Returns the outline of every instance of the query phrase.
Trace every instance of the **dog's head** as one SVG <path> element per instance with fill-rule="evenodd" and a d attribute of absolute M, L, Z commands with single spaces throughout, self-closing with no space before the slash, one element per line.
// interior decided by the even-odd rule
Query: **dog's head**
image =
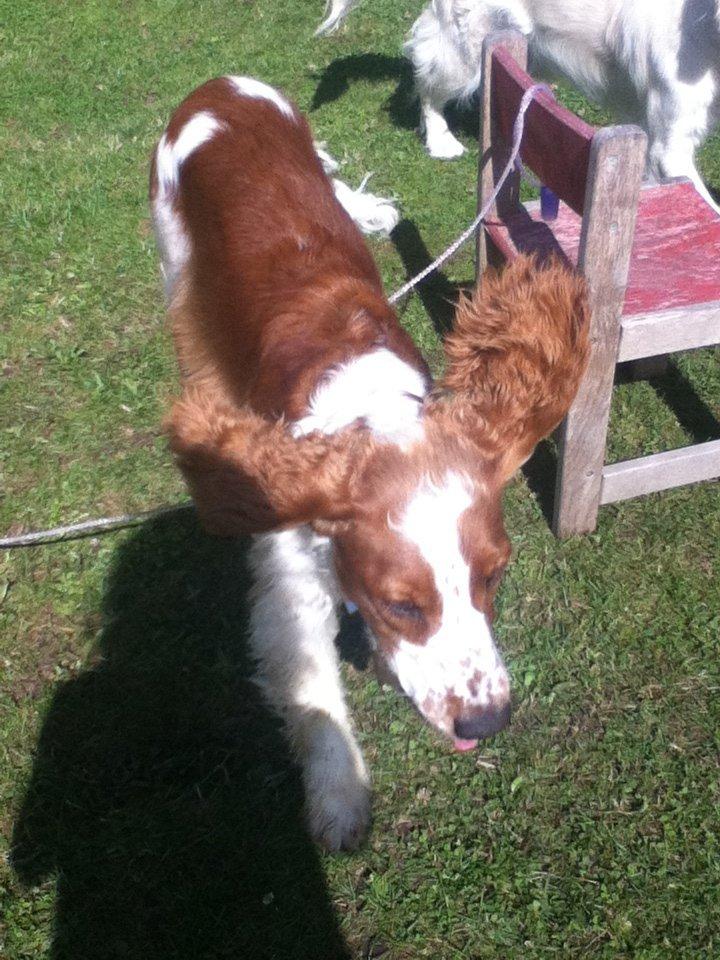
<path fill-rule="evenodd" d="M 358 606 L 376 639 L 379 658 L 421 713 L 463 749 L 507 725 L 510 708 L 509 678 L 492 633 L 494 596 L 511 553 L 502 518 L 502 492 L 510 477 L 566 414 L 582 375 L 588 352 L 584 282 L 557 263 L 544 267 L 522 258 L 498 276 L 489 276 L 474 296 L 460 301 L 453 330 L 446 340 L 447 372 L 425 404 L 416 441 L 403 447 L 377 437 L 361 423 L 335 434 L 294 437 L 283 424 L 269 422 L 251 411 L 237 412 L 207 398 L 190 397 L 176 404 L 170 422 L 171 444 L 193 492 L 200 516 L 209 530 L 222 534 L 250 533 L 307 523 L 333 540 L 336 573 L 345 596 Z"/>

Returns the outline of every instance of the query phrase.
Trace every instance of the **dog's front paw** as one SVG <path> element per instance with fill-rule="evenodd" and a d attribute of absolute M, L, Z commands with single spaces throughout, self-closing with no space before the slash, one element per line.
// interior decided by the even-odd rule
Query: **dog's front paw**
<path fill-rule="evenodd" d="M 314 731 L 311 749 L 304 760 L 303 770 L 306 798 L 306 814 L 309 828 L 314 840 L 330 851 L 356 849 L 366 837 L 371 820 L 371 796 L 369 780 L 361 753 L 350 732 L 328 719 Z"/>
<path fill-rule="evenodd" d="M 357 780 L 336 785 L 322 792 L 308 789 L 306 804 L 308 824 L 313 839 L 329 851 L 348 850 L 355 850 L 362 844 L 368 832 L 371 818 L 371 797 L 369 786 Z"/>
<path fill-rule="evenodd" d="M 454 136 L 448 129 L 442 132 L 435 133 L 432 137 L 428 136 L 426 140 L 426 145 L 429 155 L 438 159 L 454 159 L 461 156 L 465 153 L 465 148 Z"/>

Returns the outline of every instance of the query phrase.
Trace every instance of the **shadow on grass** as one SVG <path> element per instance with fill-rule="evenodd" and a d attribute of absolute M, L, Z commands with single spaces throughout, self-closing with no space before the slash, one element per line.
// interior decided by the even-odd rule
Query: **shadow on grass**
<path fill-rule="evenodd" d="M 143 529 L 119 549 L 106 591 L 97 655 L 89 670 L 59 688 L 49 708 L 41 734 L 31 782 L 15 827 L 13 865 L 21 880 L 32 885 L 57 876 L 57 898 L 52 960 L 163 960 L 305 958 L 316 960 L 347 958 L 316 852 L 302 824 L 302 788 L 277 726 L 248 679 L 250 665 L 244 645 L 247 572 L 243 544 L 204 537 L 191 516 L 165 519 Z"/>
<path fill-rule="evenodd" d="M 311 103 L 311 111 L 318 109 L 324 105 L 339 100 L 355 81 L 396 81 L 397 86 L 387 101 L 384 108 L 395 126 L 401 129 L 417 130 L 420 123 L 419 100 L 415 88 L 411 63 L 405 58 L 370 53 L 352 55 L 334 60 L 319 75 L 317 87 Z M 445 112 L 451 128 L 455 133 L 461 132 L 468 137 L 477 140 L 479 129 L 478 102 L 475 96 L 466 101 L 448 104 Z"/>
<path fill-rule="evenodd" d="M 521 468 L 522 472 L 531 491 L 536 499 L 548 526 L 552 526 L 557 468 L 557 455 L 555 442 L 547 439 L 539 443 L 530 459 Z"/>
<path fill-rule="evenodd" d="M 650 384 L 658 395 L 673 412 L 681 426 L 690 434 L 693 443 L 701 443 L 720 438 L 720 424 L 712 411 L 697 394 L 692 384 L 676 364 L 670 361 L 664 375 L 650 380 Z"/>
<path fill-rule="evenodd" d="M 410 62 L 403 57 L 389 57 L 379 53 L 361 53 L 333 60 L 320 74 L 317 87 L 310 106 L 310 110 L 316 110 L 328 103 L 333 103 L 344 95 L 356 81 L 380 82 L 393 79 L 398 84 L 384 105 L 393 125 L 402 130 L 417 130 L 420 125 L 420 107 Z M 468 101 L 449 103 L 444 112 L 453 133 L 461 133 L 473 140 L 477 140 L 479 127 L 478 104 L 477 97 L 471 97 Z M 424 149 L 418 139 L 418 150 Z"/>
<path fill-rule="evenodd" d="M 695 444 L 717 439 L 720 435 L 720 423 L 709 406 L 699 397 L 693 384 L 684 374 L 672 355 L 647 358 L 639 361 L 631 361 L 619 364 L 616 370 L 615 382 L 626 384 L 645 379 L 658 397 L 673 413 L 681 427 L 688 433 L 691 442 Z"/>
<path fill-rule="evenodd" d="M 453 283 L 440 271 L 435 271 L 418 285 L 416 291 L 438 335 L 442 337 L 452 326 L 458 294 L 461 289 L 471 289 L 471 284 L 458 285 Z M 390 238 L 396 248 L 405 268 L 407 278 L 412 278 L 426 267 L 433 259 L 413 220 L 402 219 L 392 232 Z"/>
<path fill-rule="evenodd" d="M 412 69 L 410 63 L 403 58 L 370 53 L 339 58 L 333 61 L 323 70 L 318 79 L 318 83 L 310 108 L 312 112 L 326 104 L 337 101 L 347 92 L 351 84 L 356 81 L 396 81 L 397 85 L 387 102 L 385 107 L 394 125 L 404 129 L 415 129 L 419 123 L 419 113 L 417 99 L 413 87 Z"/>

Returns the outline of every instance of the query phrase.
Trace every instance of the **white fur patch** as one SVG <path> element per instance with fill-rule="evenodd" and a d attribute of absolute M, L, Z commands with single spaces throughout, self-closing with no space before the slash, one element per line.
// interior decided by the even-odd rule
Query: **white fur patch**
<path fill-rule="evenodd" d="M 156 167 L 157 189 L 152 206 L 153 221 L 160 255 L 161 271 L 163 277 L 166 299 L 171 301 L 177 279 L 190 254 L 190 242 L 175 203 L 181 165 L 189 156 L 223 127 L 222 123 L 208 111 L 200 111 L 188 120 L 173 142 L 169 142 L 166 133 L 160 138 L 156 153 Z"/>
<path fill-rule="evenodd" d="M 328 175 L 334 173 L 338 170 L 340 165 L 326 149 L 326 143 L 315 141 L 313 145 L 316 153 L 321 162 L 324 172 Z"/>
<path fill-rule="evenodd" d="M 391 199 L 379 196 L 365 190 L 367 175 L 355 191 L 346 183 L 336 178 L 331 179 L 336 198 L 363 233 L 368 234 L 376 233 L 389 234 L 397 226 L 400 216 L 398 211 Z"/>
<path fill-rule="evenodd" d="M 380 233 L 389 234 L 397 225 L 400 218 L 399 212 L 391 199 L 376 195 L 366 190 L 366 184 L 371 174 L 367 174 L 355 191 L 341 179 L 332 178 L 333 189 L 337 200 L 364 234 Z M 327 151 L 324 143 L 315 142 L 314 146 L 325 173 L 329 176 L 338 171 L 340 165 Z"/>
<path fill-rule="evenodd" d="M 355 740 L 343 695 L 334 640 L 338 625 L 336 610 L 340 591 L 332 568 L 328 540 L 315 536 L 309 528 L 303 527 L 255 537 L 249 556 L 255 575 L 253 610 L 251 616 L 251 646 L 258 663 L 257 682 L 284 722 L 295 754 L 301 765 L 306 795 L 306 814 L 312 835 L 328 849 L 355 848 L 367 831 L 370 817 L 369 778 L 359 746 Z"/>
<path fill-rule="evenodd" d="M 292 121 L 297 119 L 295 111 L 290 102 L 277 90 L 271 86 L 254 78 L 238 76 L 229 76 L 225 79 L 230 81 L 240 95 L 252 98 L 266 100 L 274 104 L 283 115 Z"/>
<path fill-rule="evenodd" d="M 335 370 L 316 390 L 311 400 L 309 413 L 295 424 L 294 433 L 301 436 L 315 431 L 332 434 L 362 417 L 374 433 L 400 445 L 407 445 L 422 438 L 421 407 L 427 387 L 422 374 L 390 351 L 383 348 L 357 357 Z"/>
<path fill-rule="evenodd" d="M 449 735 L 453 735 L 453 721 L 448 711 L 447 696 L 452 695 L 462 700 L 468 709 L 488 705 L 491 700 L 506 701 L 509 693 L 508 675 L 497 650 L 487 618 L 473 606 L 470 593 L 470 568 L 460 549 L 459 521 L 462 515 L 473 503 L 469 481 L 454 473 L 449 473 L 440 487 L 427 483 L 418 490 L 400 521 L 393 527 L 415 545 L 434 573 L 435 585 L 442 599 L 441 621 L 438 630 L 422 645 L 402 640 L 388 662 L 403 688 L 427 719 Z"/>
<path fill-rule="evenodd" d="M 223 127 L 222 123 L 208 111 L 200 111 L 188 120 L 173 143 L 169 143 L 165 134 L 159 141 L 156 157 L 156 164 L 158 183 L 163 190 L 172 191 L 176 190 L 181 165 L 195 150 L 210 139 L 214 133 Z"/>
<path fill-rule="evenodd" d="M 180 214 L 175 208 L 173 196 L 159 190 L 152 204 L 153 221 L 160 260 L 160 267 L 164 285 L 165 296 L 168 303 L 171 301 L 177 280 L 182 269 L 189 259 L 190 251 L 190 241 L 184 229 Z"/>

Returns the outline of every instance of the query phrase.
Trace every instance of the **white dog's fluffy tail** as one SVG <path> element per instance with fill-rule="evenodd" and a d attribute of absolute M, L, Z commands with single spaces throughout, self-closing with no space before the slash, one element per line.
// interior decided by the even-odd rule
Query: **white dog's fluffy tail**
<path fill-rule="evenodd" d="M 336 178 L 332 179 L 333 186 L 336 198 L 363 233 L 368 234 L 379 233 L 387 235 L 396 227 L 399 221 L 399 213 L 391 199 L 382 197 L 366 191 L 365 186 L 368 177 L 365 177 L 358 188 L 354 190 L 344 182 Z"/>
<path fill-rule="evenodd" d="M 330 33 L 337 29 L 350 11 L 359 0 L 326 0 L 326 4 L 325 8 L 326 18 L 315 31 L 317 35 Z"/>
<path fill-rule="evenodd" d="M 325 149 L 325 143 L 315 142 L 315 149 L 325 172 L 331 179 L 336 198 L 364 234 L 382 233 L 388 236 L 397 225 L 400 218 L 399 212 L 391 199 L 379 196 L 369 192 L 365 188 L 371 174 L 366 175 L 357 189 L 353 190 L 349 185 L 332 175 L 338 171 L 340 165 Z"/>

